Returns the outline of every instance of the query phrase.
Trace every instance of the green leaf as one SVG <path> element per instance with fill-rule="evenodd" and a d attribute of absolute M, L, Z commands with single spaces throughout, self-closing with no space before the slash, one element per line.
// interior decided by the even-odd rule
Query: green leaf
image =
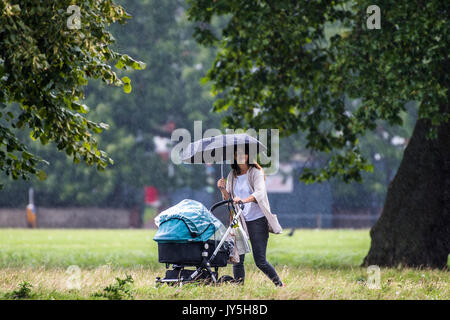
<path fill-rule="evenodd" d="M 41 181 L 46 180 L 47 177 L 46 173 L 42 170 L 40 170 L 37 175 L 38 177 Z"/>
<path fill-rule="evenodd" d="M 135 61 L 134 63 L 133 61 L 132 67 L 133 69 L 138 70 L 142 70 L 146 68 L 146 64 L 140 61 Z"/>
<path fill-rule="evenodd" d="M 132 89 L 131 85 L 128 83 L 124 85 L 123 90 L 124 92 L 128 94 L 131 93 Z"/>
<path fill-rule="evenodd" d="M 10 153 L 8 153 L 8 156 L 13 159 L 16 160 L 17 160 L 17 158 L 14 154 Z"/>
<path fill-rule="evenodd" d="M 202 77 L 200 80 L 200 84 L 204 85 L 207 84 L 210 79 L 207 77 Z"/>
<path fill-rule="evenodd" d="M 105 123 L 101 122 L 100 124 L 99 122 L 99 126 L 102 128 L 107 130 L 108 128 L 109 130 L 109 125 Z"/>
<path fill-rule="evenodd" d="M 125 66 L 125 64 L 120 60 L 116 63 L 115 67 L 119 69 L 123 69 Z"/>
<path fill-rule="evenodd" d="M 37 140 L 38 139 L 34 137 L 35 133 L 35 131 L 31 130 L 30 133 L 30 138 L 34 141 L 35 141 Z"/>
<path fill-rule="evenodd" d="M 27 160 L 33 157 L 34 156 L 30 153 L 26 151 L 23 151 L 22 154 L 23 159 Z"/>

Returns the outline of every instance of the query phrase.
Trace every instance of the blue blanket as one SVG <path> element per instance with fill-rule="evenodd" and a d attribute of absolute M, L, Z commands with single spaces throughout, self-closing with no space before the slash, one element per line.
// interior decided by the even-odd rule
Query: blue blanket
<path fill-rule="evenodd" d="M 158 242 L 202 242 L 206 241 L 214 235 L 215 231 L 224 225 L 201 203 L 197 201 L 189 199 L 186 199 L 160 213 L 155 219 L 155 224 L 158 226 L 158 230 L 153 239 Z"/>

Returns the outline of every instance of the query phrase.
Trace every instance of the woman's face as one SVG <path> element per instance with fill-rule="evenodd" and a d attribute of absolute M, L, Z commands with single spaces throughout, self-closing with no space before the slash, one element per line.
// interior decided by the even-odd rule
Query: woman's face
<path fill-rule="evenodd" d="M 246 152 L 241 151 L 237 150 L 239 151 L 235 152 L 235 159 L 237 162 L 237 164 L 246 164 L 248 160 L 248 155 L 244 153 Z"/>

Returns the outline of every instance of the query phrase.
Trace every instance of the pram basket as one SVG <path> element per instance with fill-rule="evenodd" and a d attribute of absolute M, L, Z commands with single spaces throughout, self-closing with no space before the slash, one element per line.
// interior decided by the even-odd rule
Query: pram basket
<path fill-rule="evenodd" d="M 189 266 L 199 266 L 202 262 L 202 252 L 206 252 L 208 257 L 210 257 L 216 248 L 220 241 L 214 240 L 208 240 L 205 242 L 179 243 L 158 243 L 158 255 L 160 263 L 165 263 Z M 219 251 L 215 258 L 211 262 L 211 267 L 226 267 L 232 245 L 231 243 L 226 243 Z"/>

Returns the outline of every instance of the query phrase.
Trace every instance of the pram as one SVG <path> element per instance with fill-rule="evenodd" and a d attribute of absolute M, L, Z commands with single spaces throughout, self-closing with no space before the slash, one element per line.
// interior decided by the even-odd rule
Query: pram
<path fill-rule="evenodd" d="M 234 246 L 234 243 L 230 236 L 230 232 L 233 228 L 238 226 L 238 220 L 244 206 L 241 201 L 237 207 L 231 199 L 215 203 L 209 210 L 199 202 L 189 199 L 185 199 L 176 205 L 160 213 L 155 219 L 158 230 L 154 238 L 158 245 L 158 262 L 166 264 L 165 278 L 156 277 L 156 286 L 163 283 L 172 284 L 179 284 L 202 281 L 209 283 L 221 283 L 233 280 L 232 276 L 223 276 L 218 279 L 218 268 L 226 266 Z M 219 207 L 226 204 L 231 216 L 229 227 L 225 231 L 225 226 L 212 213 Z M 186 267 L 195 267 L 195 269 L 186 269 Z"/>

